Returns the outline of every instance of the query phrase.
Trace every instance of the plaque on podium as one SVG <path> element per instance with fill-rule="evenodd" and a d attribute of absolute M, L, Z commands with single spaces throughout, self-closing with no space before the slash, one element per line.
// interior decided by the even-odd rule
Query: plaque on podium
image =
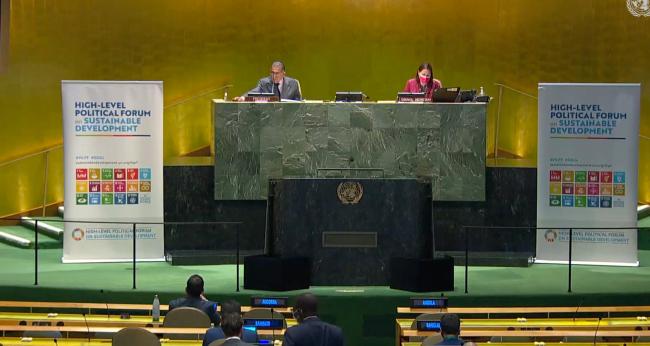
<path fill-rule="evenodd" d="M 250 102 L 262 103 L 269 102 L 278 102 L 280 101 L 276 94 L 272 93 L 248 93 L 247 97 L 246 95 L 243 101 Z"/>

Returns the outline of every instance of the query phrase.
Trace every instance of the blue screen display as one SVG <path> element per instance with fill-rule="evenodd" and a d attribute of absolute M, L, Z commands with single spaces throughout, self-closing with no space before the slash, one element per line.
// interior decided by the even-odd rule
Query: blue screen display
<path fill-rule="evenodd" d="M 281 329 L 285 326 L 282 319 L 244 319 L 244 326 L 252 326 L 258 329 Z"/>
<path fill-rule="evenodd" d="M 440 325 L 440 321 L 418 321 L 417 325 L 417 329 L 421 331 L 440 331 L 441 327 Z"/>
<path fill-rule="evenodd" d="M 256 320 L 255 322 L 255 326 L 258 327 L 270 327 L 271 325 L 271 321 L 269 320 Z"/>
<path fill-rule="evenodd" d="M 274 308 L 285 307 L 287 306 L 288 298 L 284 297 L 252 297 L 251 302 L 252 307 L 259 307 Z"/>
<path fill-rule="evenodd" d="M 425 324 L 425 328 L 430 329 L 440 329 L 440 322 L 426 322 Z"/>
<path fill-rule="evenodd" d="M 448 300 L 445 298 L 411 298 L 411 307 L 416 308 L 446 308 Z"/>

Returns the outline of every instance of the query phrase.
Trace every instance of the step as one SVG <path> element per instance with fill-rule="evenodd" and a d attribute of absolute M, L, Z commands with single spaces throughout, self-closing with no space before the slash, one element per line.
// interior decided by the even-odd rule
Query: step
<path fill-rule="evenodd" d="M 33 230 L 36 220 L 44 219 L 49 221 L 39 221 L 38 224 L 38 231 L 43 234 L 57 239 L 62 239 L 64 232 L 64 226 L 63 219 L 59 217 L 21 217 L 21 225 Z M 58 220 L 56 221 L 50 221 L 51 220 Z"/>
<path fill-rule="evenodd" d="M 511 267 L 528 267 L 533 264 L 533 253 L 527 252 L 474 252 L 470 251 L 468 255 L 469 265 L 472 266 L 488 266 Z M 465 266 L 465 251 L 437 251 L 437 255 L 444 255 L 453 257 L 455 266 Z"/>
<path fill-rule="evenodd" d="M 58 216 L 62 218 L 64 217 L 64 206 L 59 206 L 57 209 Z"/>
<path fill-rule="evenodd" d="M 171 250 L 167 252 L 165 257 L 167 262 L 174 266 L 197 265 L 236 264 L 236 254 L 231 250 Z M 258 250 L 240 250 L 240 264 L 244 264 L 244 257 L 263 254 L 265 250 L 262 249 Z"/>
<path fill-rule="evenodd" d="M 24 248 L 29 248 L 33 245 L 31 240 L 25 238 L 15 234 L 8 228 L 13 227 L 19 227 L 24 228 L 21 226 L 6 226 L 4 227 L 0 227 L 0 242 L 2 242 L 14 246 Z"/>
<path fill-rule="evenodd" d="M 33 248 L 34 246 L 35 236 L 33 230 L 19 225 L 14 226 L 4 226 L 0 227 L 0 242 L 6 243 L 13 246 L 24 248 Z M 59 240 L 50 237 L 41 235 L 39 233 L 38 245 L 39 243 L 39 249 L 46 249 L 61 248 L 63 243 Z"/>

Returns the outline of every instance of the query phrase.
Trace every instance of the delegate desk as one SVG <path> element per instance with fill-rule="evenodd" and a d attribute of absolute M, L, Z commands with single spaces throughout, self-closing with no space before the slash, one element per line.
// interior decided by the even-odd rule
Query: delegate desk
<path fill-rule="evenodd" d="M 25 340 L 19 337 L 0 337 L 0 345 L 5 346 L 108 346 L 112 345 L 112 340 L 108 339 L 89 339 L 60 339 L 54 344 L 53 339 L 45 338 L 34 338 L 30 340 Z M 163 339 L 161 341 L 161 345 L 170 346 L 202 346 L 202 340 L 169 340 Z"/>
<path fill-rule="evenodd" d="M 545 337 L 561 337 L 570 336 L 591 337 L 600 336 L 611 336 L 632 338 L 633 336 L 650 335 L 650 331 L 646 330 L 650 323 L 645 317 L 623 317 L 619 318 L 606 318 L 600 320 L 596 318 L 561 318 L 527 319 L 523 318 L 511 319 L 462 319 L 461 324 L 462 336 L 471 337 L 516 336 Z M 396 346 L 411 337 L 424 337 L 439 334 L 432 331 L 421 331 L 411 328 L 414 319 L 398 319 L 396 321 Z"/>
<path fill-rule="evenodd" d="M 402 314 L 419 314 L 428 313 L 432 314 L 439 313 L 470 314 L 486 314 L 488 319 L 491 315 L 500 314 L 546 314 L 550 318 L 550 314 L 561 313 L 567 313 L 575 315 L 579 313 L 606 313 L 608 318 L 613 313 L 643 313 L 650 312 L 650 306 L 586 306 L 582 307 L 450 307 L 446 309 L 415 308 L 407 307 L 397 307 L 397 313 Z"/>
<path fill-rule="evenodd" d="M 131 315 L 127 318 L 117 315 L 99 315 L 95 314 L 91 315 L 71 314 L 33 313 L 0 312 L 0 325 L 30 325 L 71 326 L 85 326 L 86 324 L 90 326 L 139 327 L 153 327 L 162 326 L 165 317 L 160 317 L 160 321 L 154 322 L 151 316 L 143 315 Z"/>
<path fill-rule="evenodd" d="M 162 327 L 161 323 L 144 322 L 144 319 L 151 321 L 149 316 L 143 316 L 135 321 L 123 320 L 114 320 L 109 323 L 105 321 L 95 324 L 98 321 L 103 321 L 100 315 L 93 320 L 88 317 L 88 324 L 83 323 L 79 324 L 78 316 L 72 323 L 68 322 L 64 325 L 57 324 L 47 325 L 22 325 L 18 323 L 22 320 L 3 320 L 0 324 L 0 330 L 4 337 L 6 332 L 47 331 L 60 331 L 65 337 L 70 333 L 81 333 L 85 334 L 94 333 L 114 333 L 126 327 L 141 327 L 150 331 L 155 334 L 187 334 L 196 335 L 199 340 L 207 329 L 205 328 L 170 328 Z M 284 327 L 276 329 L 258 329 L 256 334 L 265 339 L 271 337 L 275 339 L 281 338 L 285 331 Z M 295 326 L 298 322 L 294 319 L 286 319 L 287 327 Z M 30 320 L 30 322 L 36 322 L 41 320 Z M 52 320 L 46 320 L 51 324 Z M 107 317 L 103 316 L 104 320 Z"/>
<path fill-rule="evenodd" d="M 215 142 L 215 200 L 263 200 L 267 198 L 269 178 L 297 178 L 338 177 L 352 169 L 373 169 L 371 173 L 356 177 L 377 178 L 417 178 L 431 182 L 432 199 L 448 201 L 485 201 L 486 116 L 487 103 L 451 103 L 447 104 L 419 103 L 406 104 L 386 103 L 343 103 L 321 102 L 272 103 L 228 102 L 213 99 L 213 111 Z"/>
<path fill-rule="evenodd" d="M 629 343 L 619 342 L 609 342 L 605 343 L 597 342 L 596 343 L 590 342 L 547 342 L 543 343 L 533 342 L 525 343 L 521 342 L 496 342 L 482 343 L 480 342 L 476 344 L 479 346 L 626 346 L 630 345 Z M 402 342 L 400 346 L 421 346 L 422 342 Z M 650 343 L 644 342 L 633 343 L 634 346 L 650 346 Z"/>

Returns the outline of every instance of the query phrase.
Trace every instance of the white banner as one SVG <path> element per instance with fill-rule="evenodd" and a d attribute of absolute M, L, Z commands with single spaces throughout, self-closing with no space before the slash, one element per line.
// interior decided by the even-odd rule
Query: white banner
<path fill-rule="evenodd" d="M 537 263 L 568 263 L 569 227 L 637 227 L 637 214 L 640 96 L 640 84 L 553 84 L 539 83 L 538 116 L 537 226 L 546 228 L 537 231 Z M 573 239 L 572 261 L 577 264 L 638 265 L 637 252 L 637 232 L 633 229 L 581 229 L 572 231 Z"/>
<path fill-rule="evenodd" d="M 163 97 L 162 82 L 122 81 L 62 81 L 62 99 L 64 132 L 65 220 L 80 221 L 140 222 L 163 222 Z M 133 259 L 133 225 L 76 222 L 66 222 L 64 238 L 63 263 L 128 261 Z M 164 260 L 164 233 L 162 225 L 139 224 L 136 228 L 136 260 Z"/>

